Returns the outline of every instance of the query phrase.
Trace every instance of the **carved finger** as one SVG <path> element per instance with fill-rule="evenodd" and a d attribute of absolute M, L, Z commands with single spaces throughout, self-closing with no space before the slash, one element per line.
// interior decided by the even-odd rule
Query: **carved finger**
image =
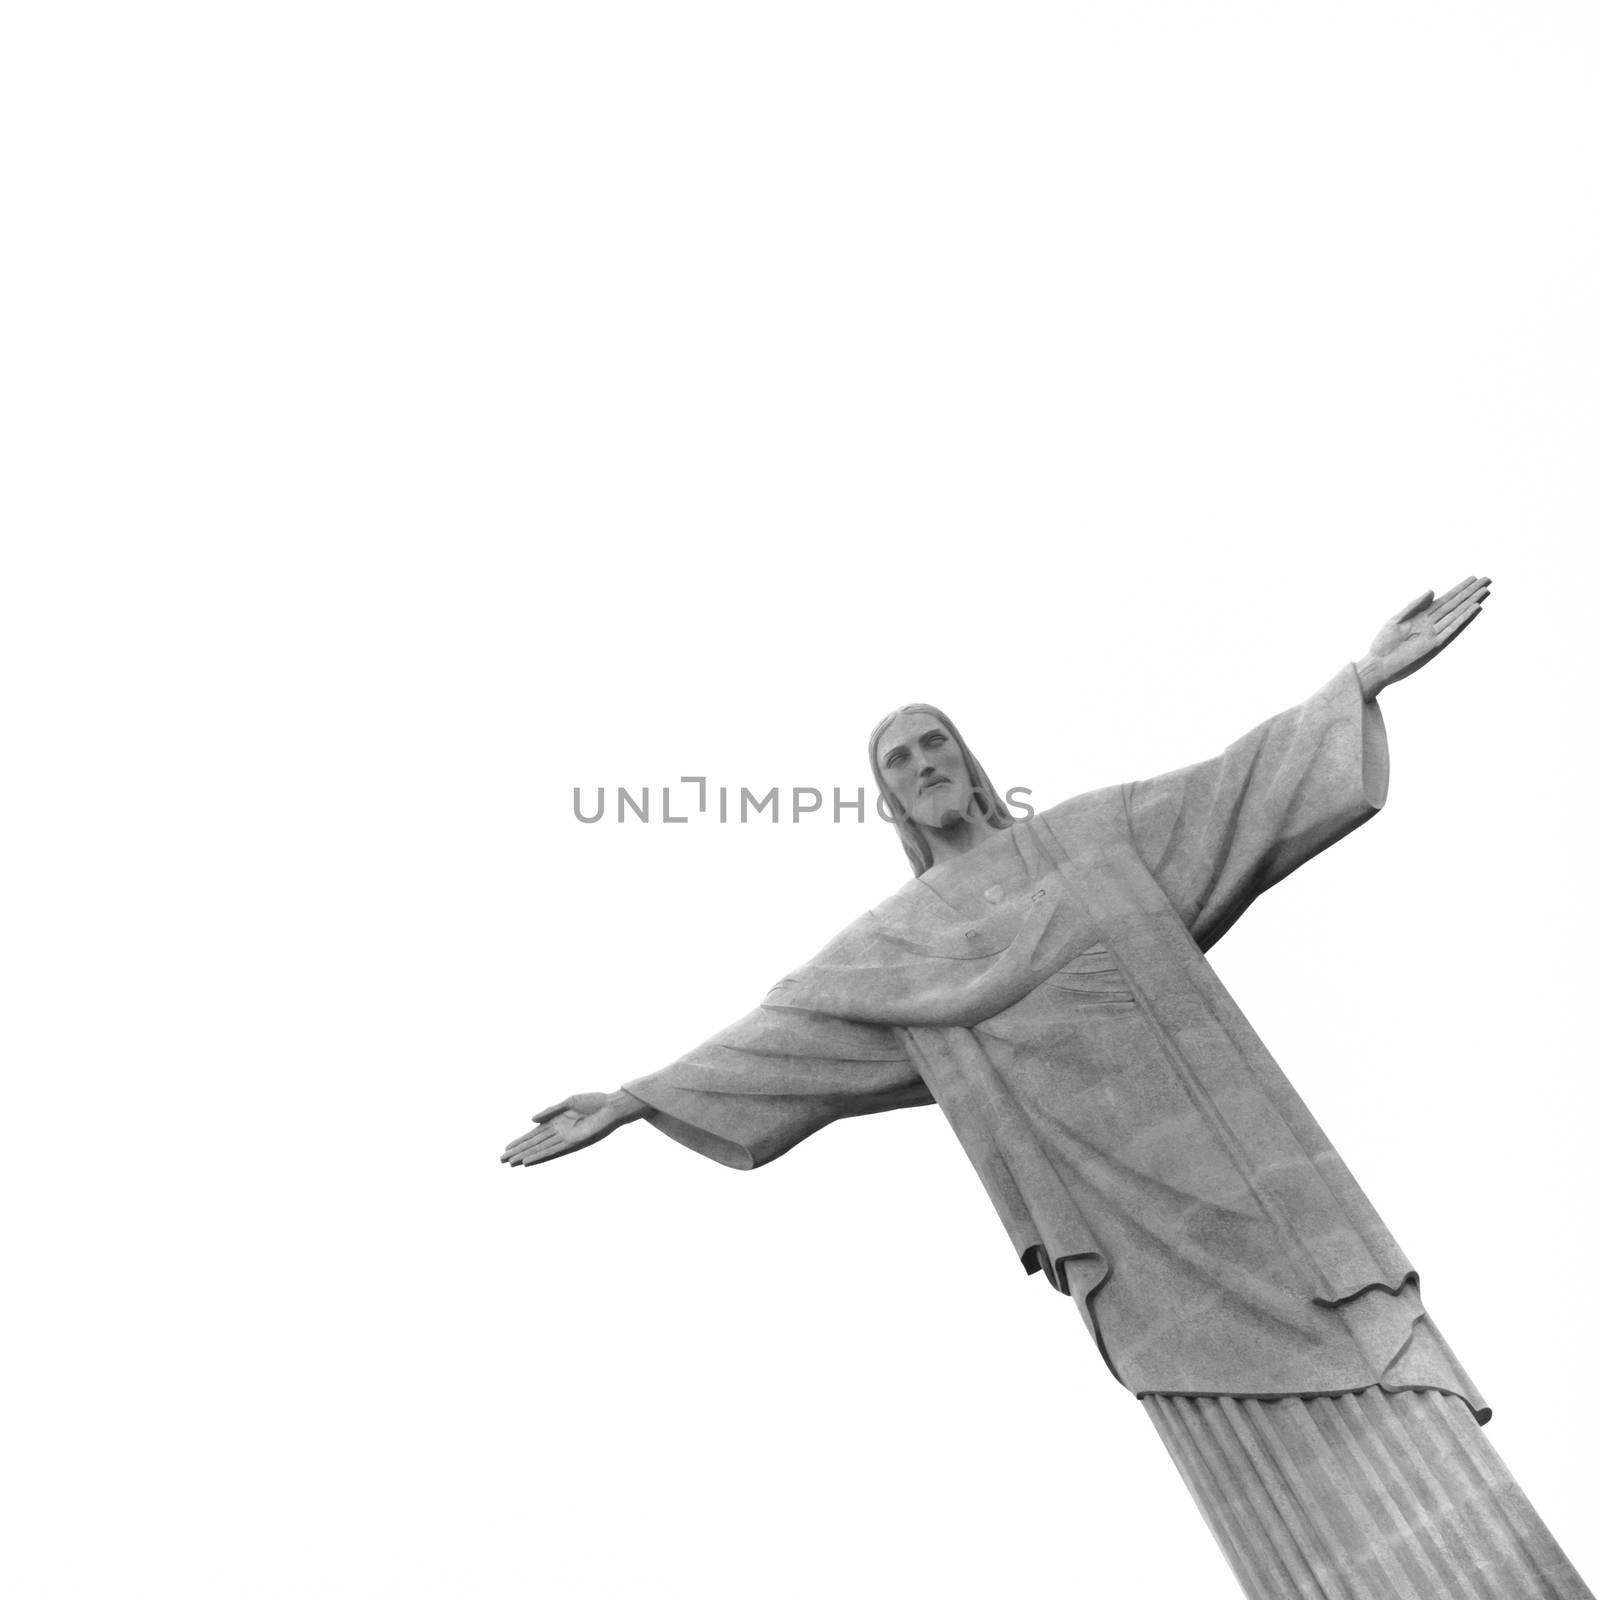
<path fill-rule="evenodd" d="M 508 1151 L 532 1140 L 548 1130 L 540 1127 L 536 1127 L 516 1137 L 505 1146 Z"/>
<path fill-rule="evenodd" d="M 541 1111 L 534 1113 L 532 1120 L 537 1123 L 543 1123 L 570 1107 L 571 1096 L 554 1104 Z"/>
<path fill-rule="evenodd" d="M 1429 620 L 1435 628 L 1441 631 L 1448 630 L 1465 611 L 1477 607 L 1487 598 L 1487 587 L 1467 590 L 1449 603 L 1441 602 L 1430 614 Z"/>
<path fill-rule="evenodd" d="M 535 1164 L 560 1152 L 565 1143 L 563 1139 L 556 1137 L 508 1154 L 501 1159 L 513 1166 Z"/>
<path fill-rule="evenodd" d="M 1438 597 L 1435 605 L 1435 609 L 1451 605 L 1458 600 L 1469 590 L 1479 584 L 1480 580 L 1475 575 L 1462 580 Z"/>
<path fill-rule="evenodd" d="M 1412 619 L 1430 605 L 1434 599 L 1434 592 L 1430 589 L 1401 610 L 1394 619 L 1397 623 Z"/>
<path fill-rule="evenodd" d="M 531 1133 L 524 1139 L 519 1139 L 512 1147 L 512 1152 L 523 1154 L 536 1147 L 563 1139 L 563 1131 L 558 1128 L 542 1128 L 536 1133 Z"/>
<path fill-rule="evenodd" d="M 1449 626 L 1442 633 L 1442 642 L 1447 643 L 1453 639 L 1481 613 L 1482 607 L 1478 605 L 1474 605 L 1465 611 L 1458 614 Z"/>
<path fill-rule="evenodd" d="M 533 1149 L 522 1158 L 522 1165 L 538 1164 L 571 1152 L 576 1147 L 567 1138 L 559 1138 Z"/>
<path fill-rule="evenodd" d="M 1462 581 L 1440 598 L 1439 605 L 1449 604 L 1453 605 L 1461 600 L 1485 592 L 1489 589 L 1492 580 L 1486 577 L 1474 577 Z"/>
<path fill-rule="evenodd" d="M 547 1126 L 532 1131 L 511 1142 L 506 1148 L 507 1153 L 516 1153 L 536 1144 L 550 1139 L 562 1137 L 564 1128 Z"/>

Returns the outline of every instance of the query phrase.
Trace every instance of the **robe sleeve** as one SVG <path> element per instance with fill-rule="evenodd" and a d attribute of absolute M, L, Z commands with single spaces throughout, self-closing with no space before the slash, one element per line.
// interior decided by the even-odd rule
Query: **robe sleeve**
<path fill-rule="evenodd" d="M 1364 700 L 1356 670 L 1349 666 L 1308 701 L 1265 722 L 1210 761 L 1124 788 L 1126 814 L 1135 848 L 1203 950 L 1214 944 L 1258 895 L 1376 813 L 1386 799 L 1388 771 L 1386 736 L 1378 706 Z"/>
<path fill-rule="evenodd" d="M 845 1117 L 934 1102 L 893 1028 L 853 1023 L 815 1013 L 762 1007 L 665 1069 L 625 1084 L 623 1088 L 652 1108 L 654 1126 L 690 1148 L 730 1166 L 748 1170 L 776 1158 L 830 1122 Z"/>

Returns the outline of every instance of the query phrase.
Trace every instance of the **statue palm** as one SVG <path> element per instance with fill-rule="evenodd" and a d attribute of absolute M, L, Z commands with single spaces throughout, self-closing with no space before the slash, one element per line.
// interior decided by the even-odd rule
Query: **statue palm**
<path fill-rule="evenodd" d="M 1490 579 L 1473 576 L 1464 579 L 1437 599 L 1430 589 L 1384 624 L 1358 667 L 1366 699 L 1372 699 L 1381 689 L 1417 671 L 1447 646 L 1479 613 L 1490 589 Z"/>
<path fill-rule="evenodd" d="M 572 1095 L 534 1115 L 535 1128 L 508 1145 L 500 1158 L 504 1164 L 529 1166 L 552 1160 L 596 1143 L 623 1124 L 643 1116 L 649 1108 L 623 1090 L 613 1093 L 591 1092 Z"/>

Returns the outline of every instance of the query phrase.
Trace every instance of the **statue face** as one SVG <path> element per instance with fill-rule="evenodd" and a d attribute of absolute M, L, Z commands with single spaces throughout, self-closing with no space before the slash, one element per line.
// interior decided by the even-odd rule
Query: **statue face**
<path fill-rule="evenodd" d="M 939 720 L 923 712 L 908 712 L 897 716 L 879 739 L 877 761 L 887 789 L 904 807 L 913 821 L 934 829 L 952 826 L 970 813 L 974 794 L 959 746 Z"/>

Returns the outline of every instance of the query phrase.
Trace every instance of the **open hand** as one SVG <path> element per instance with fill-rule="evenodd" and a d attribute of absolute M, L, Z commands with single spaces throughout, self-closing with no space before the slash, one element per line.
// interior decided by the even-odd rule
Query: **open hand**
<path fill-rule="evenodd" d="M 1429 590 L 1384 624 L 1358 668 L 1366 698 L 1370 700 L 1383 688 L 1413 673 L 1445 648 L 1479 613 L 1488 595 L 1490 579 L 1469 576 L 1438 598 Z"/>
<path fill-rule="evenodd" d="M 500 1160 L 513 1166 L 538 1164 L 582 1149 L 605 1137 L 616 1128 L 646 1113 L 647 1107 L 620 1089 L 615 1094 L 589 1093 L 573 1095 L 534 1115 L 535 1129 L 508 1144 Z"/>

